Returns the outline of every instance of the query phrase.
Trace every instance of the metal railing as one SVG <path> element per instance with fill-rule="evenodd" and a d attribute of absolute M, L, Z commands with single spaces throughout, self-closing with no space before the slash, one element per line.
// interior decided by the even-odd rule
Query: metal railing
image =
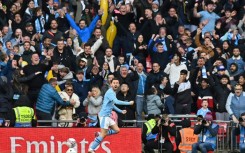
<path fill-rule="evenodd" d="M 233 130 L 234 132 L 235 124 L 234 125 L 232 121 L 226 121 L 218 120 L 214 120 L 213 122 L 218 124 L 219 126 L 219 130 L 217 136 L 217 149 L 214 151 L 218 152 L 229 151 L 234 152 L 235 150 L 239 150 L 239 142 L 237 142 L 237 136 L 235 136 Z M 170 120 L 178 125 L 176 125 L 176 130 L 182 128 L 180 124 L 178 123 L 182 121 L 181 118 L 190 118 L 193 124 L 194 123 L 198 121 L 196 120 L 195 120 L 197 116 L 188 114 L 189 115 L 169 115 Z M 36 122 L 41 123 L 52 123 L 52 128 L 53 127 L 59 127 L 58 124 L 59 123 L 65 123 L 63 122 L 70 123 L 75 123 L 78 121 L 70 120 L 39 120 Z M 147 121 L 145 120 L 122 120 L 123 123 L 130 123 L 130 126 L 122 126 L 125 127 L 137 127 L 137 123 L 141 123 L 143 128 L 143 123 L 144 123 Z M 51 127 L 51 126 L 37 126 L 40 127 Z"/>

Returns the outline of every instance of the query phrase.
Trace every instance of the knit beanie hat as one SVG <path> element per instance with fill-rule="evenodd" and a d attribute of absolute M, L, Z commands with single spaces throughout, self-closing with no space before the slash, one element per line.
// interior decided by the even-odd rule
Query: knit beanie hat
<path fill-rule="evenodd" d="M 207 112 L 204 118 L 205 120 L 209 121 L 213 121 L 213 117 L 211 112 Z"/>

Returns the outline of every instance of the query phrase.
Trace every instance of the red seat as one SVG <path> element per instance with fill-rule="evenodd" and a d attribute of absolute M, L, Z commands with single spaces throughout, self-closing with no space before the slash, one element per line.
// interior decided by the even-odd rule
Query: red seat
<path fill-rule="evenodd" d="M 214 153 L 214 151 L 208 151 L 208 153 Z"/>

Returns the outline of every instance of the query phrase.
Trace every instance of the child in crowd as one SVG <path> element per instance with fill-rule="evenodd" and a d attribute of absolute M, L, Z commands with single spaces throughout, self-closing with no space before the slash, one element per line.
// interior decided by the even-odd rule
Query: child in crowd
<path fill-rule="evenodd" d="M 207 99 L 203 99 L 202 102 L 201 106 L 202 104 L 202 108 L 199 109 L 197 113 L 197 115 L 202 115 L 204 117 L 205 116 L 207 112 L 211 112 L 208 108 L 208 100 Z"/>

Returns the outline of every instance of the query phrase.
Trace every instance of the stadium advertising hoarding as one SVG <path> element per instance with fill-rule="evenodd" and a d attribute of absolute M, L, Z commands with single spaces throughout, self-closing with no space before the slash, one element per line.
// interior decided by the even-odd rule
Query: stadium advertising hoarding
<path fill-rule="evenodd" d="M 1 138 L 0 141 L 0 152 L 3 153 L 36 153 L 62 153 L 67 152 L 68 148 L 66 144 L 67 139 L 72 138 L 76 139 L 77 147 L 77 153 L 86 153 L 90 144 L 91 144 L 94 139 L 94 133 L 101 129 L 95 128 L 1 128 L 0 131 Z M 106 137 L 97 149 L 95 153 L 141 153 L 141 128 L 122 128 L 119 134 Z"/>

